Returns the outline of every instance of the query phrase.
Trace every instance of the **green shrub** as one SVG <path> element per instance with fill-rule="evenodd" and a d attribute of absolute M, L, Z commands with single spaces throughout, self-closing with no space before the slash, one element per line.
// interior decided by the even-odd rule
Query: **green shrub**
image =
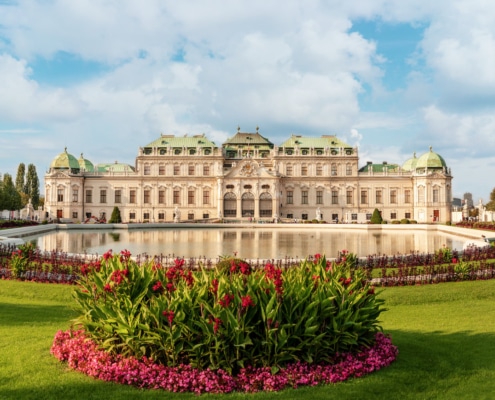
<path fill-rule="evenodd" d="M 417 224 L 417 221 L 415 220 L 409 220 L 409 223 L 412 224 Z"/>
<path fill-rule="evenodd" d="M 397 220 L 393 220 L 392 223 L 393 224 L 400 224 L 401 222 Z"/>
<path fill-rule="evenodd" d="M 327 265 L 325 257 L 315 257 L 315 262 L 305 260 L 297 267 L 279 269 L 268 263 L 263 269 L 254 269 L 242 260 L 225 258 L 223 264 L 213 269 L 188 270 L 179 259 L 174 266 L 167 268 L 150 262 L 138 265 L 127 256 L 112 256 L 107 253 L 100 263 L 85 271 L 74 294 L 80 314 L 77 321 L 102 348 L 112 353 L 138 357 L 145 356 L 165 365 L 189 364 L 196 368 L 222 369 L 234 373 L 247 366 L 271 366 L 273 371 L 290 362 L 303 361 L 311 363 L 328 362 L 338 352 L 352 351 L 373 343 L 376 332 L 381 330 L 378 321 L 383 301 L 377 298 L 363 271 L 352 269 L 346 261 Z"/>
<path fill-rule="evenodd" d="M 371 218 L 370 221 L 371 224 L 381 224 L 382 222 L 382 217 L 380 212 L 376 207 L 374 210 Z"/>
<path fill-rule="evenodd" d="M 405 218 L 400 220 L 400 224 L 408 224 L 410 223 L 409 219 Z"/>
<path fill-rule="evenodd" d="M 120 210 L 116 205 L 113 209 L 110 219 L 108 222 L 111 223 L 121 223 L 122 221 Z"/>

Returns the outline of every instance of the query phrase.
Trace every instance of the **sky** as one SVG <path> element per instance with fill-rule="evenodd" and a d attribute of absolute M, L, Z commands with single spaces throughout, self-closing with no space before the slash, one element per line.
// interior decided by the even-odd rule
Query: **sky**
<path fill-rule="evenodd" d="M 418 157 L 432 149 L 443 157 L 452 173 L 454 198 L 472 192 L 474 202 L 489 200 L 495 172 L 495 2 L 489 0 L 283 0 L 183 0 L 108 0 L 102 1 L 0 0 L 0 174 L 8 173 L 15 177 L 19 163 L 35 164 L 41 183 L 52 159 L 66 149 L 77 158 L 82 154 L 95 164 L 117 161 L 134 165 L 138 150 L 163 134 L 185 135 L 204 134 L 219 145 L 238 131 L 259 132 L 278 146 L 292 134 L 320 137 L 331 133 L 359 149 L 360 167 L 368 161 L 402 164 L 415 153 Z"/>

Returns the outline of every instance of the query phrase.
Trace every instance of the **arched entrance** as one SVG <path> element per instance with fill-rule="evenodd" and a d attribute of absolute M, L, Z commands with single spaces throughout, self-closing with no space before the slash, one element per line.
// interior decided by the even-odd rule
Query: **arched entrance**
<path fill-rule="evenodd" d="M 253 194 L 249 192 L 247 192 L 242 195 L 241 202 L 242 217 L 254 217 L 255 199 Z"/>
<path fill-rule="evenodd" d="M 236 196 L 233 192 L 229 192 L 224 195 L 224 202 L 223 206 L 224 210 L 223 213 L 224 217 L 236 217 L 237 211 L 237 200 Z"/>
<path fill-rule="evenodd" d="M 272 217 L 272 196 L 269 194 L 271 193 L 263 192 L 260 196 L 259 209 L 260 207 L 260 217 Z"/>

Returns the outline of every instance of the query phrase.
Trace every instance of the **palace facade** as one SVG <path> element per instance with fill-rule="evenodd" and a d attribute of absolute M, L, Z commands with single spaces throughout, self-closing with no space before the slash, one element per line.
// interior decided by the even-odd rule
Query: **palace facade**
<path fill-rule="evenodd" d="M 184 136 L 163 135 L 140 149 L 134 165 L 119 163 L 95 164 L 81 156 L 77 159 L 66 150 L 54 158 L 45 177 L 45 210 L 48 218 L 79 222 L 94 219 L 109 219 L 114 207 L 118 207 L 124 222 L 170 222 L 174 221 L 223 220 L 287 221 L 316 219 L 329 222 L 364 223 L 370 219 L 374 209 L 380 210 L 384 220 L 412 219 L 420 223 L 451 221 L 451 173 L 443 158 L 431 149 L 419 157 L 414 156 L 400 165 L 384 162 L 377 164 L 369 162 L 359 167 L 358 149 L 349 145 L 332 135 L 313 137 L 293 135 L 277 146 L 259 133 L 259 128 L 253 133 L 241 132 L 239 127 L 237 132 L 219 147 L 204 135 Z"/>

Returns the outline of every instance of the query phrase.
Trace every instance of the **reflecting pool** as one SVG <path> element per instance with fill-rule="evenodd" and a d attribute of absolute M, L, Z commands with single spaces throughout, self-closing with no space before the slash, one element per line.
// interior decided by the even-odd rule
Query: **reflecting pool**
<path fill-rule="evenodd" d="M 415 251 L 431 253 L 445 246 L 453 249 L 462 250 L 465 239 L 444 233 L 419 230 L 369 232 L 365 229 L 361 230 L 334 230 L 316 229 L 312 230 L 259 228 L 253 229 L 221 228 L 204 228 L 198 229 L 168 228 L 166 229 L 150 229 L 128 230 L 124 229 L 92 230 L 74 229 L 24 237 L 25 242 L 31 241 L 41 249 L 46 251 L 57 250 L 72 253 L 102 254 L 111 248 L 115 254 L 127 248 L 133 255 L 143 254 L 154 255 L 170 255 L 182 257 L 198 257 L 215 258 L 219 256 L 236 254 L 240 257 L 252 259 L 266 259 L 292 257 L 302 258 L 319 253 L 335 258 L 340 250 L 345 249 L 360 256 L 388 254 L 405 254 Z"/>

